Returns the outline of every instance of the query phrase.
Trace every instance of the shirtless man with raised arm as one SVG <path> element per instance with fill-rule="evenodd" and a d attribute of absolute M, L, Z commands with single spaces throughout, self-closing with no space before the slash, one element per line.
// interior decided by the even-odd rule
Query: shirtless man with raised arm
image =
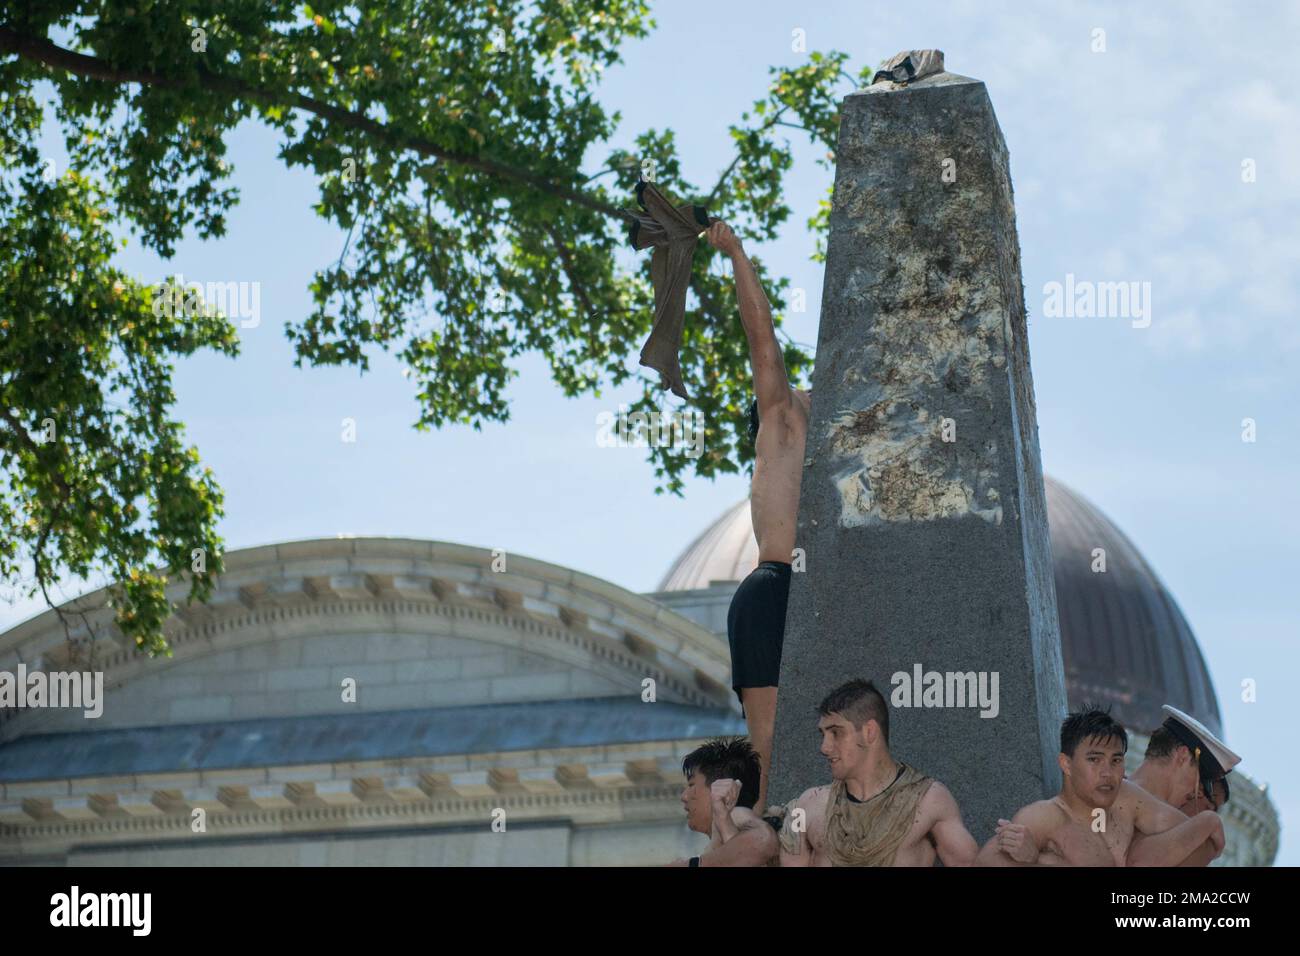
<path fill-rule="evenodd" d="M 760 781 L 760 762 L 748 740 L 741 737 L 710 740 L 687 755 L 681 764 L 685 780 L 681 800 L 690 830 L 710 836 L 709 848 L 698 856 L 674 861 L 668 866 L 766 866 L 777 855 L 777 839 L 772 827 L 753 811 Z"/>
<path fill-rule="evenodd" d="M 1062 790 L 1056 797 L 1025 806 L 1009 821 L 1001 819 L 994 837 L 981 849 L 975 865 L 1002 866 L 1125 866 L 1135 835 L 1164 837 L 1161 842 L 1148 844 L 1148 865 L 1176 865 L 1208 840 L 1216 857 L 1224 847 L 1223 826 L 1217 815 L 1207 810 L 1189 819 L 1184 814 L 1124 779 L 1124 758 L 1127 747 L 1127 732 L 1107 711 L 1087 706 L 1079 712 L 1070 714 L 1062 725 L 1059 764 L 1063 774 Z"/>
<path fill-rule="evenodd" d="M 978 846 L 963 824 L 958 804 L 945 785 L 894 759 L 888 749 L 889 714 L 884 698 L 869 681 L 853 680 L 832 691 L 820 704 L 821 753 L 827 758 L 833 783 L 809 789 L 786 808 L 779 840 L 781 866 L 933 866 L 937 856 L 946 866 L 969 866 L 974 861 Z"/>
<path fill-rule="evenodd" d="M 732 664 L 732 685 L 740 699 L 751 740 L 761 759 L 762 773 L 757 807 L 765 807 L 774 726 L 777 692 L 806 437 L 810 413 L 810 392 L 791 388 L 773 323 L 769 303 L 739 239 L 725 222 L 716 221 L 706 231 L 710 244 L 731 258 L 742 325 L 748 341 L 756 398 L 751 410 L 750 432 L 756 446 L 750 500 L 752 525 L 759 548 L 758 565 L 736 590 L 728 613 L 728 634 Z"/>

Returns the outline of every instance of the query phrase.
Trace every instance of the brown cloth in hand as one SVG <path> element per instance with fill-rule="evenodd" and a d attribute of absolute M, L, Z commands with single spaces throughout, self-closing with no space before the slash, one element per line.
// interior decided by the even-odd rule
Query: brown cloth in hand
<path fill-rule="evenodd" d="M 829 796 L 826 830 L 826 850 L 833 866 L 892 866 L 899 847 L 914 823 L 917 806 L 933 782 L 932 778 L 901 762 L 899 775 L 884 791 L 860 803 L 849 800 L 844 781 L 834 780 Z M 790 821 L 787 817 L 780 839 L 787 852 L 795 852 L 799 842 L 799 835 L 790 831 Z"/>
<path fill-rule="evenodd" d="M 636 187 L 638 203 L 647 214 L 634 213 L 629 239 L 636 250 L 654 246 L 651 263 L 651 278 L 655 293 L 655 313 L 652 331 L 640 354 L 640 365 L 659 371 L 662 387 L 683 398 L 689 398 L 682 380 L 679 357 L 684 321 L 686 292 L 689 285 L 694 252 L 700 233 L 716 220 L 709 218 L 705 207 L 688 203 L 675 208 L 653 183 L 640 180 Z"/>

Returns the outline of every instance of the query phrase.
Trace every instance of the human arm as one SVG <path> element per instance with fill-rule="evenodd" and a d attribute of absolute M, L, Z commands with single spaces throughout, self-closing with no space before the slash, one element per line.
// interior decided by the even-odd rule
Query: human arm
<path fill-rule="evenodd" d="M 738 829 L 732 817 L 732 812 L 736 806 L 741 788 L 740 782 L 735 779 L 716 779 L 710 786 L 710 793 L 713 827 L 716 837 L 713 846 L 724 844 L 737 835 Z"/>
<path fill-rule="evenodd" d="M 933 840 L 939 857 L 945 866 L 972 866 L 980 848 L 962 822 L 959 806 L 951 793 L 942 783 L 934 781 L 922 799 L 926 806 L 922 809 L 933 822 L 929 833 Z"/>
<path fill-rule="evenodd" d="M 1186 867 L 1204 867 L 1209 865 L 1211 861 L 1218 857 L 1226 846 L 1226 834 L 1223 846 L 1216 848 L 1212 839 L 1206 840 L 1177 866 Z"/>
<path fill-rule="evenodd" d="M 1153 799 L 1159 805 L 1151 807 L 1144 813 L 1140 811 L 1135 826 L 1142 836 L 1136 836 L 1130 845 L 1125 866 L 1205 866 L 1221 853 L 1225 845 L 1222 821 L 1213 811 L 1205 810 L 1188 819 L 1180 811 Z"/>
<path fill-rule="evenodd" d="M 710 243 L 729 257 L 732 263 L 741 322 L 749 344 L 755 394 L 760 418 L 792 407 L 792 395 L 782 351 L 776 336 L 769 303 L 752 263 L 745 253 L 738 238 L 726 223 L 718 221 L 710 226 L 707 233 Z"/>
<path fill-rule="evenodd" d="M 738 825 L 733 825 L 734 833 L 722 845 L 708 851 L 700 857 L 700 867 L 728 866 L 765 866 L 778 854 L 778 837 L 770 825 L 749 812 Z"/>
<path fill-rule="evenodd" d="M 816 794 L 815 788 L 806 791 L 795 801 L 790 804 L 787 811 L 780 840 L 780 866 L 785 867 L 806 867 L 812 865 L 812 849 L 807 830 L 807 821 L 812 801 Z"/>
<path fill-rule="evenodd" d="M 1123 793 L 1134 801 L 1135 846 L 1131 843 L 1125 865 L 1140 866 L 1206 865 L 1221 853 L 1225 845 L 1222 822 L 1214 811 L 1203 811 L 1190 819 L 1179 810 L 1160 800 L 1130 781 L 1124 781 Z M 1140 841 L 1135 838 L 1139 833 L 1144 835 Z"/>
<path fill-rule="evenodd" d="M 1000 819 L 995 834 L 978 853 L 974 866 L 1035 866 L 1058 865 L 1059 859 L 1055 854 L 1039 849 L 1046 846 L 1059 823 L 1059 814 L 1048 800 L 1022 807 L 1010 821 Z"/>

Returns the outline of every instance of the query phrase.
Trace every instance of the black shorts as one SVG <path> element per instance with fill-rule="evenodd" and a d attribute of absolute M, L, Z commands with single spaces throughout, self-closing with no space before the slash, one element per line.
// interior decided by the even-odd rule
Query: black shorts
<path fill-rule="evenodd" d="M 773 687 L 778 685 L 783 644 L 785 622 L 792 567 L 788 562 L 765 561 L 760 563 L 739 586 L 733 597 L 728 614 L 728 635 L 732 665 L 732 686 L 739 697 L 741 688 Z"/>

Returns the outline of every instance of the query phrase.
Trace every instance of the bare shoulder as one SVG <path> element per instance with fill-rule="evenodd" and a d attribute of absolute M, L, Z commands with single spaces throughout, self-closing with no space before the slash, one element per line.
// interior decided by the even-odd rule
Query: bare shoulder
<path fill-rule="evenodd" d="M 806 809 L 810 809 L 825 804 L 830 792 L 830 785 L 823 785 L 807 789 L 797 800 L 796 804 Z"/>
<path fill-rule="evenodd" d="M 789 402 L 779 405 L 779 412 L 787 425 L 796 428 L 806 428 L 810 417 L 810 397 L 807 392 L 791 388 L 789 392 Z"/>
<path fill-rule="evenodd" d="M 758 411 L 761 420 L 777 416 L 785 417 L 798 403 L 795 390 L 787 385 L 785 390 L 776 389 L 756 395 L 756 399 L 759 403 Z"/>
<path fill-rule="evenodd" d="M 731 818 L 733 823 L 739 828 L 743 829 L 757 825 L 766 827 L 767 825 L 752 809 L 738 806 L 731 809 Z"/>
<path fill-rule="evenodd" d="M 816 818 L 823 814 L 825 810 L 830 790 L 829 784 L 806 789 L 797 799 L 788 804 L 788 811 L 802 810 L 806 816 Z"/>
<path fill-rule="evenodd" d="M 945 818 L 959 814 L 959 808 L 955 798 L 947 787 L 941 782 L 933 779 L 928 788 L 922 797 L 918 810 L 928 818 L 936 820 Z"/>
<path fill-rule="evenodd" d="M 1152 801 L 1163 802 L 1140 786 L 1126 778 L 1121 781 L 1117 803 L 1121 801 L 1127 803 L 1134 804 L 1145 801 Z"/>
<path fill-rule="evenodd" d="M 1162 832 L 1190 818 L 1180 809 L 1172 806 L 1138 785 L 1126 779 L 1122 781 L 1119 794 L 1115 802 L 1114 811 L 1117 818 L 1131 820 L 1137 829 L 1145 833 Z"/>
<path fill-rule="evenodd" d="M 1160 799 L 1128 779 L 1121 781 L 1118 795 L 1112 808 L 1112 813 L 1125 814 L 1139 814 L 1145 809 L 1158 806 L 1162 809 L 1168 806 Z"/>
<path fill-rule="evenodd" d="M 1041 800 L 1027 805 L 1017 812 L 1012 818 L 1013 823 L 1026 825 L 1036 830 L 1051 831 L 1056 829 L 1069 820 L 1065 812 L 1054 800 Z"/>

